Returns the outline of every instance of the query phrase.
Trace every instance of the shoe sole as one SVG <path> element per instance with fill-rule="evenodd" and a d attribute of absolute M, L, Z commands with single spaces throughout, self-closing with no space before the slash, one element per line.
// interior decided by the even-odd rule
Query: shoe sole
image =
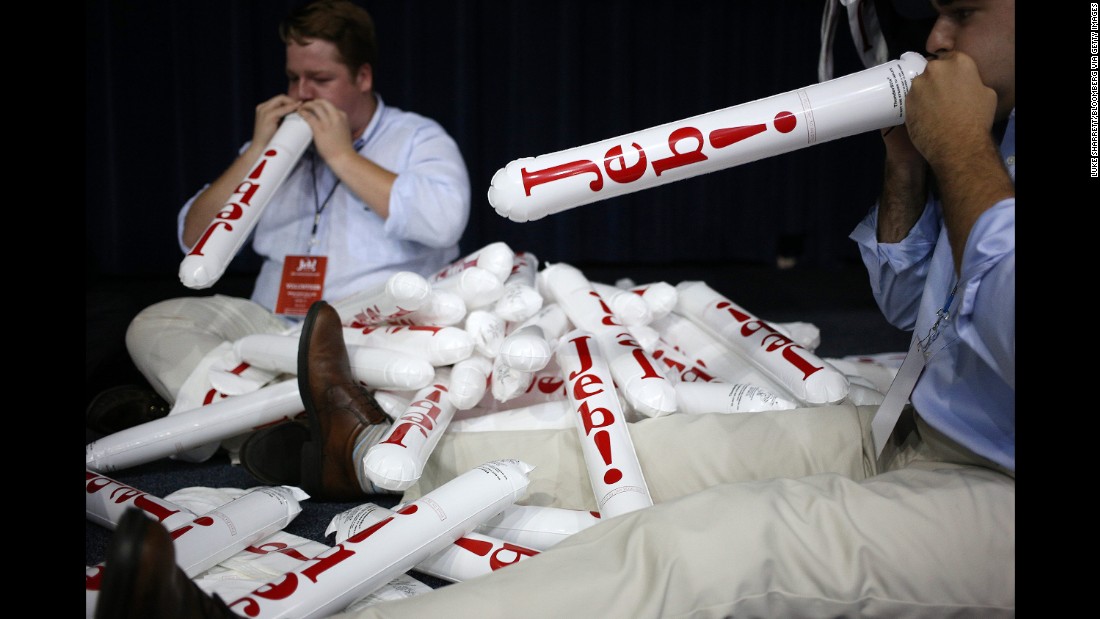
<path fill-rule="evenodd" d="M 140 563 L 142 548 L 146 535 L 146 528 L 154 523 L 137 508 L 128 508 L 123 514 L 116 527 L 105 563 L 100 592 L 98 595 L 93 619 L 104 619 L 127 616 L 125 611 L 132 600 L 138 573 L 135 568 L 122 572 L 122 566 L 138 567 Z"/>
<path fill-rule="evenodd" d="M 309 430 L 295 421 L 287 421 L 275 426 L 256 431 L 241 445 L 239 456 L 241 465 L 255 478 L 266 485 L 275 486 L 285 485 L 294 486 L 301 486 L 301 475 L 302 447 L 309 442 L 311 435 Z M 268 462 L 270 457 L 277 458 L 288 463 L 293 462 L 293 466 L 282 467 L 272 466 L 259 466 L 258 462 Z M 265 443 L 265 448 L 261 451 L 255 451 L 261 443 Z M 277 470 L 283 475 L 267 474 Z"/>
<path fill-rule="evenodd" d="M 105 390 L 96 395 L 86 408 L 86 427 L 102 435 L 108 435 L 165 417 L 168 413 L 170 407 L 161 397 L 150 389 L 131 384 L 127 384 Z M 119 412 L 125 407 L 132 407 L 130 414 Z M 118 417 L 110 422 L 112 414 Z M 155 412 L 150 408 L 154 406 L 158 409 Z"/>

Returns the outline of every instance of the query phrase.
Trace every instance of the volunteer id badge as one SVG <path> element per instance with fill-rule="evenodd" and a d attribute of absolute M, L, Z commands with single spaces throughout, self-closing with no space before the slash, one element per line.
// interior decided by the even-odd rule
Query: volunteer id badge
<path fill-rule="evenodd" d="M 305 316 L 313 303 L 322 299 L 324 279 L 327 265 L 327 257 L 308 255 L 287 255 L 284 264 L 275 313 L 288 316 Z"/>

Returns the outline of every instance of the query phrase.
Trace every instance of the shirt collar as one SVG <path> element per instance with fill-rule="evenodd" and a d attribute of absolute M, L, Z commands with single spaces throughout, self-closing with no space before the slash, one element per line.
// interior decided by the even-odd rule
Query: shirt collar
<path fill-rule="evenodd" d="M 379 125 L 381 117 L 386 113 L 386 106 L 380 94 L 374 93 L 377 104 L 376 109 L 370 121 L 360 137 L 354 141 L 353 146 L 356 151 L 361 150 L 370 140 L 376 132 Z"/>

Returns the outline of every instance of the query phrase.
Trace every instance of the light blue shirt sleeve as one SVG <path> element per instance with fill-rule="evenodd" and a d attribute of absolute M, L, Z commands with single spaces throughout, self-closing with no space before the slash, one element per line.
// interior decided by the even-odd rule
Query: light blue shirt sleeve
<path fill-rule="evenodd" d="M 938 239 L 942 218 L 938 202 L 928 201 L 922 214 L 905 239 L 897 243 L 879 243 L 877 239 L 878 203 L 848 237 L 856 242 L 862 259 L 870 275 L 870 283 L 873 295 L 881 311 L 888 322 L 902 330 L 912 330 L 915 325 L 930 261 Z"/>
<path fill-rule="evenodd" d="M 457 244 L 467 225 L 470 212 L 470 187 L 467 170 L 456 143 L 439 125 L 431 122 L 417 129 L 410 138 L 407 166 L 398 176 L 391 190 L 390 212 L 384 227 L 386 234 L 395 238 L 418 242 L 431 247 L 444 248 Z"/>
<path fill-rule="evenodd" d="M 849 236 L 856 242 L 869 273 L 874 296 L 887 319 L 900 328 L 913 331 L 922 344 L 925 367 L 909 399 L 919 414 L 930 425 L 976 453 L 1008 469 L 1015 471 L 1015 197 L 996 202 L 977 219 L 969 234 L 958 277 L 939 202 L 930 202 L 911 232 L 900 243 L 881 244 L 876 241 L 877 204 Z M 1011 112 L 1000 150 L 1010 178 L 1015 179 L 1015 111 Z"/>
<path fill-rule="evenodd" d="M 1006 383 L 1015 388 L 1015 198 L 1001 201 L 981 215 L 975 224 L 968 239 L 958 292 L 959 302 L 955 327 L 960 338 Z"/>

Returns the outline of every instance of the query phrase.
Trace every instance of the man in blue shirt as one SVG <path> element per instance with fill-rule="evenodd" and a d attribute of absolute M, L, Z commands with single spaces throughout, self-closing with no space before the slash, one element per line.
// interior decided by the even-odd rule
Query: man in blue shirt
<path fill-rule="evenodd" d="M 898 328 L 914 332 L 925 367 L 910 398 L 920 420 L 1009 471 L 1015 469 L 1015 220 L 1014 175 L 1015 167 L 1014 16 L 1010 9 L 998 11 L 957 1 L 940 3 L 942 13 L 928 39 L 928 51 L 936 56 L 926 69 L 923 89 L 915 85 L 907 100 L 906 125 L 884 130 L 886 153 L 883 194 L 878 204 L 852 233 L 870 273 L 873 293 L 886 318 Z M 986 36 L 989 31 L 1002 32 L 1009 43 Z"/>
<path fill-rule="evenodd" d="M 221 347 L 253 333 L 282 333 L 300 321 L 313 300 L 339 301 L 376 290 L 399 270 L 429 276 L 459 257 L 459 242 L 469 219 L 471 200 L 468 172 L 457 144 L 436 121 L 387 105 L 374 89 L 377 52 L 373 20 L 365 9 L 347 0 L 324 0 L 299 7 L 280 24 L 279 34 L 286 46 L 287 91 L 257 105 L 253 134 L 229 167 L 184 204 L 178 215 L 178 240 L 184 253 L 193 248 L 259 160 L 285 117 L 294 111 L 309 125 L 313 142 L 266 203 L 252 233 L 252 246 L 263 261 L 250 300 L 223 296 L 174 298 L 147 307 L 131 321 L 125 340 L 130 357 L 156 393 L 127 387 L 108 390 L 95 399 L 87 412 L 89 427 L 108 434 L 167 414 L 170 404 L 194 406 L 209 400 L 211 384 L 199 379 Z M 321 275 L 321 287 L 309 286 L 315 298 L 302 299 L 303 288 L 289 268 L 305 261 Z M 191 459 L 202 459 L 214 452 L 202 450 Z"/>

